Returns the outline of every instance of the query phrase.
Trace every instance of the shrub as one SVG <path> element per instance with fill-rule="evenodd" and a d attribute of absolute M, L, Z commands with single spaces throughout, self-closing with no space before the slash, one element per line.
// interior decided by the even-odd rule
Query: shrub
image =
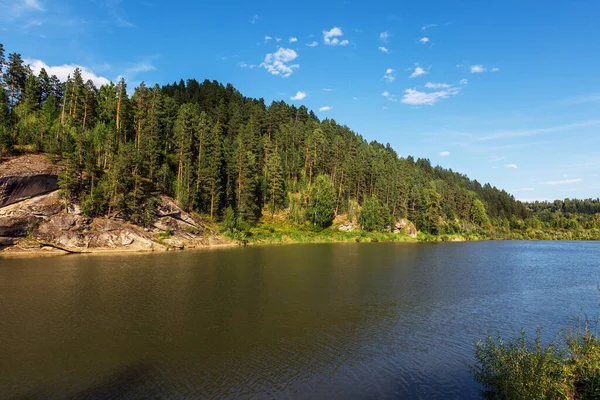
<path fill-rule="evenodd" d="M 565 398 L 567 391 L 565 385 L 565 374 L 562 364 L 562 354 L 554 342 L 546 346 L 542 345 L 539 329 L 537 335 L 533 343 L 527 339 L 524 330 L 520 336 L 505 342 L 499 334 L 496 338 L 488 336 L 484 342 L 480 341 L 476 343 L 475 353 L 477 361 L 477 366 L 471 369 L 476 381 L 483 385 L 485 397 L 493 399 L 554 399 Z"/>
<path fill-rule="evenodd" d="M 600 345 L 597 332 L 591 331 L 587 319 L 584 324 L 579 323 L 565 335 L 563 346 L 558 346 L 556 339 L 546 346 L 542 344 L 539 329 L 533 341 L 528 340 L 524 331 L 517 337 L 505 342 L 499 335 L 495 337 L 487 336 L 486 340 L 477 342 L 475 346 L 476 365 L 471 368 L 473 376 L 484 388 L 484 397 L 493 399 L 600 399 Z"/>

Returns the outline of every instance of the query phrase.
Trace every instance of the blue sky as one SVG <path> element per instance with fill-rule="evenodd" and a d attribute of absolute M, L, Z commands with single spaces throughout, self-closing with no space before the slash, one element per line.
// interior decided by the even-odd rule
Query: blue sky
<path fill-rule="evenodd" d="M 132 88 L 140 82 L 165 84 L 183 78 L 210 79 L 231 83 L 245 95 L 306 105 L 322 118 L 328 117 L 348 126 L 368 139 L 391 144 L 402 156 L 422 157 L 513 193 L 517 199 L 594 198 L 600 196 L 600 56 L 600 1 L 434 1 L 412 2 L 390 1 L 304 1 L 300 2 L 111 0 L 0 0 L 0 39 L 8 52 L 18 51 L 36 68 L 44 67 L 64 77 L 76 65 L 84 67 L 86 75 L 99 83 L 125 76 Z"/>

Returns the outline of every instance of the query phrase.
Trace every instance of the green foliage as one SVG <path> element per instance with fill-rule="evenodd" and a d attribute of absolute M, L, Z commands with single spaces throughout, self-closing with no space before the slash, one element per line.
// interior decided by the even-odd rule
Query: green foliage
<path fill-rule="evenodd" d="M 158 237 L 160 239 L 158 240 L 163 240 L 168 239 L 173 235 L 173 231 L 168 227 L 167 227 L 164 232 L 160 233 Z"/>
<path fill-rule="evenodd" d="M 140 84 L 129 97 L 126 80 L 95 87 L 92 81 L 84 82 L 81 69 L 76 69 L 65 83 L 43 70 L 35 76 L 18 53 L 10 53 L 6 62 L 0 57 L 3 82 L 0 86 L 0 156 L 25 151 L 50 153 L 67 166 L 60 179 L 62 193 L 68 201 L 81 202 L 83 212 L 91 216 L 115 213 L 142 224 L 152 223 L 154 203 L 161 194 L 175 197 L 184 209 L 208 214 L 217 220 L 230 207 L 234 213 L 238 232 L 247 232 L 260 221 L 264 209 L 272 216 L 288 208 L 288 218 L 297 225 L 309 220 L 318 230 L 330 226 L 334 216 L 347 213 L 349 221 L 356 221 L 361 206 L 363 229 L 379 231 L 399 218 L 408 218 L 425 235 L 446 236 L 541 239 L 600 239 L 600 199 L 563 200 L 523 204 L 506 192 L 438 166 L 432 166 L 429 160 L 399 157 L 390 145 L 367 141 L 347 127 L 331 119 L 320 120 L 308 108 L 244 97 L 233 86 L 211 81 L 182 80 L 165 86 Z"/>
<path fill-rule="evenodd" d="M 568 391 L 565 382 L 565 374 L 562 364 L 563 355 L 554 342 L 548 345 L 542 345 L 539 329 L 537 335 L 533 341 L 528 340 L 524 331 L 517 338 L 505 341 L 499 335 L 495 338 L 488 336 L 484 342 L 477 342 L 475 351 L 477 366 L 472 369 L 474 377 L 486 389 L 486 397 L 497 399 L 556 399 L 565 398 Z"/>
<path fill-rule="evenodd" d="M 386 221 L 384 211 L 376 196 L 368 197 L 364 200 L 362 208 L 358 218 L 358 221 L 362 229 L 369 232 L 376 231 L 383 231 Z"/>
<path fill-rule="evenodd" d="M 288 193 L 289 214 L 289 219 L 297 224 L 306 220 L 306 210 L 303 203 L 303 198 L 304 193 Z"/>
<path fill-rule="evenodd" d="M 322 228 L 327 228 L 332 224 L 334 216 L 335 202 L 335 190 L 330 178 L 325 175 L 318 175 L 310 191 L 310 197 L 309 206 L 307 212 L 310 222 L 316 226 Z"/>
<path fill-rule="evenodd" d="M 572 387 L 572 391 L 577 394 L 576 398 L 583 399 L 600 399 L 600 342 L 598 337 L 597 330 L 592 330 L 588 321 L 581 322 L 579 319 L 576 324 L 566 335 L 566 345 L 569 353 L 569 357 L 565 365 L 565 369 L 568 381 Z"/>
<path fill-rule="evenodd" d="M 64 169 L 59 172 L 58 179 L 58 184 L 61 197 L 65 198 L 67 202 L 67 205 L 76 199 L 80 193 L 81 189 L 80 178 L 81 170 L 74 154 L 68 154 L 66 157 L 66 165 Z"/>
<path fill-rule="evenodd" d="M 490 226 L 490 221 L 482 201 L 478 199 L 474 199 L 473 204 L 471 210 L 471 218 L 474 223 L 481 227 L 486 228 Z"/>
<path fill-rule="evenodd" d="M 228 232 L 233 232 L 236 226 L 235 213 L 232 207 L 230 205 L 225 211 L 223 215 L 222 226 L 222 228 L 223 232 L 230 233 Z"/>
<path fill-rule="evenodd" d="M 529 340 L 523 330 L 518 337 L 505 341 L 499 335 L 495 338 L 488 336 L 485 341 L 477 341 L 475 352 L 477 363 L 471 368 L 475 378 L 485 389 L 484 393 L 487 398 L 502 399 L 600 399 L 600 342 L 596 331 L 591 330 L 587 319 L 583 324 L 579 321 L 571 330 L 566 333 L 563 346 L 556 340 L 547 345 L 542 344 L 539 329 L 534 340 Z"/>
<path fill-rule="evenodd" d="M 1 125 L 0 126 L 0 156 L 5 155 L 7 155 L 11 153 L 13 149 L 13 140 L 11 135 L 8 129 Z"/>

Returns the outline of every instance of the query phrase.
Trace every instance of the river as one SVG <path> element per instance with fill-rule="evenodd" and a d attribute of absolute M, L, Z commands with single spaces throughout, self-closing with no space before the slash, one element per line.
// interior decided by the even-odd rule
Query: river
<path fill-rule="evenodd" d="M 475 340 L 492 331 L 514 336 L 522 328 L 533 334 L 539 325 L 548 339 L 580 312 L 595 316 L 598 310 L 600 275 L 600 242 L 492 242 L 471 243 L 407 244 L 371 243 L 290 245 L 157 254 L 70 256 L 0 260 L 0 398 L 236 398 L 463 399 L 478 398 L 479 388 L 469 374 Z"/>

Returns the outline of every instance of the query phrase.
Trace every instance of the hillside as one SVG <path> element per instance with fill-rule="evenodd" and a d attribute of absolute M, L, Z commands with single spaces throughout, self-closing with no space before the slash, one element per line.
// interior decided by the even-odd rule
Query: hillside
<path fill-rule="evenodd" d="M 432 235 L 476 235 L 495 238 L 593 238 L 600 225 L 600 203 L 596 200 L 539 204 L 523 204 L 505 191 L 470 179 L 462 174 L 431 164 L 428 159 L 401 158 L 388 143 L 368 142 L 349 128 L 332 119 L 319 120 L 312 111 L 281 102 L 266 105 L 264 100 L 245 97 L 232 86 L 206 80 L 201 83 L 193 79 L 164 86 L 147 87 L 144 83 L 130 92 L 124 80 L 97 88 L 89 81 L 84 83 L 79 69 L 64 83 L 42 71 L 37 77 L 24 65 L 19 54 L 13 53 L 3 70 L 3 84 L 0 89 L 0 154 L 8 155 L 25 151 L 52 154 L 65 166 L 58 179 L 62 195 L 67 202 L 80 204 L 83 216 L 94 217 L 118 215 L 142 226 L 152 223 L 156 201 L 163 195 L 173 197 L 184 211 L 201 213 L 214 220 L 226 220 L 228 232 L 248 232 L 262 217 L 283 211 L 291 223 L 326 228 L 331 225 L 335 216 L 350 214 L 365 231 L 382 231 L 403 219 L 411 220 L 420 232 Z"/>

